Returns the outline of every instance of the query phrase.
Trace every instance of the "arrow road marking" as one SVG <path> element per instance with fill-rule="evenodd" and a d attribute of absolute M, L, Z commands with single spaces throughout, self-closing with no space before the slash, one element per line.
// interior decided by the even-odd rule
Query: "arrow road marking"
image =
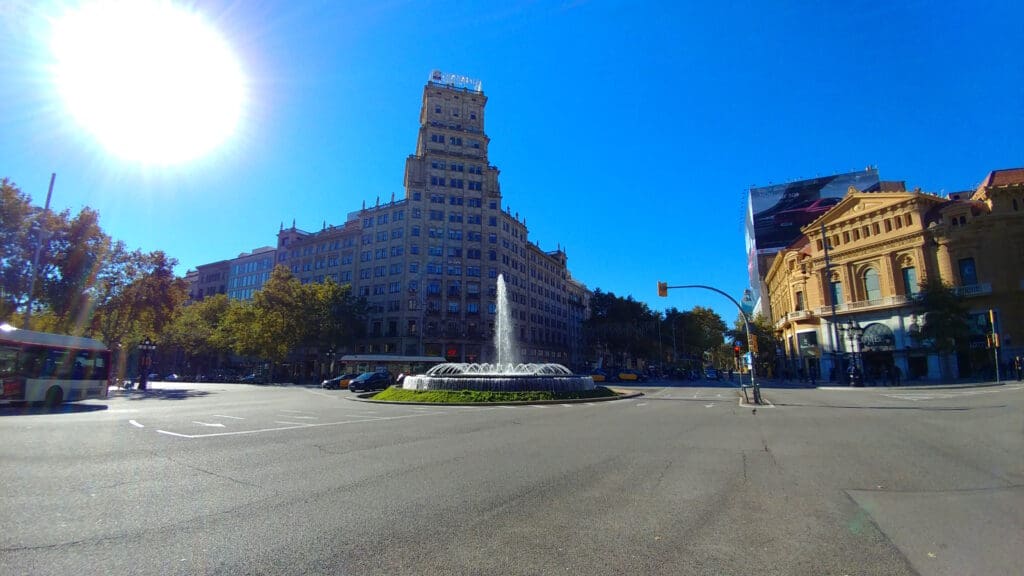
<path fill-rule="evenodd" d="M 212 427 L 225 427 L 225 425 L 221 423 L 208 423 L 196 421 L 193 421 L 193 423 L 205 426 Z"/>

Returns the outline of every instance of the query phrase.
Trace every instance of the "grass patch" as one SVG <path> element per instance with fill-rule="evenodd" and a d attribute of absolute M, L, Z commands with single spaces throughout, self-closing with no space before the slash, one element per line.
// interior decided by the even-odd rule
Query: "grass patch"
<path fill-rule="evenodd" d="M 573 392 L 557 393 L 546 391 L 514 392 L 491 392 L 464 390 L 460 391 L 440 390 L 417 391 L 391 387 L 373 396 L 373 400 L 403 402 L 438 403 L 488 403 L 499 402 L 586 399 L 613 397 L 618 394 L 607 388 L 602 386 L 597 386 L 594 390 Z"/>

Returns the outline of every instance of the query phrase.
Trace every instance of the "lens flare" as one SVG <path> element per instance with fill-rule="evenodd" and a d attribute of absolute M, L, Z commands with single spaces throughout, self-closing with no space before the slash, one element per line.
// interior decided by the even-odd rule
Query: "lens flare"
<path fill-rule="evenodd" d="M 237 59 L 221 35 L 198 14 L 165 1 L 145 0 L 129 2 L 105 1 L 91 2 L 64 14 L 53 23 L 51 45 L 54 60 L 53 77 L 60 94 L 74 118 L 111 153 L 127 160 L 150 164 L 178 164 L 205 155 L 229 138 L 240 121 L 245 98 L 245 81 Z"/>

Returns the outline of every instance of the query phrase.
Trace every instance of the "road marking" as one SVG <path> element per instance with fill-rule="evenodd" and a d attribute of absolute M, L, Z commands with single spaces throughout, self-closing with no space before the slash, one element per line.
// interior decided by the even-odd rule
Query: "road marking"
<path fill-rule="evenodd" d="M 129 423 L 134 426 L 140 428 L 144 428 L 145 426 L 139 423 L 136 420 L 132 419 L 134 420 L 129 420 Z"/>
<path fill-rule="evenodd" d="M 298 426 L 309 426 L 309 424 L 305 423 L 299 423 L 287 421 L 274 421 L 274 423 L 279 424 L 291 425 Z"/>
<path fill-rule="evenodd" d="M 236 435 L 254 434 L 258 433 L 322 427 L 343 425 L 412 418 L 432 415 L 445 414 L 445 412 L 437 412 L 433 413 L 421 413 L 389 417 L 378 417 L 374 418 L 310 424 L 306 423 L 280 427 L 249 430 L 232 431 L 202 434 L 187 435 L 158 429 L 157 432 L 167 435 L 189 439 L 194 439 Z"/>
<path fill-rule="evenodd" d="M 548 407 L 544 405 L 535 404 L 530 406 L 538 408 L 544 408 Z"/>
<path fill-rule="evenodd" d="M 284 412 L 298 414 L 313 414 L 312 412 L 306 411 L 292 410 L 286 409 L 282 409 L 279 411 Z"/>
<path fill-rule="evenodd" d="M 713 403 L 709 404 L 706 404 L 705 407 L 708 408 L 714 407 L 715 404 Z"/>
<path fill-rule="evenodd" d="M 216 414 L 211 416 L 215 417 L 226 418 L 240 420 L 244 420 L 244 418 L 235 416 L 225 415 Z"/>
<path fill-rule="evenodd" d="M 196 421 L 191 421 L 195 424 L 196 424 L 209 427 L 225 427 L 225 425 L 221 423 L 208 423 Z"/>
<path fill-rule="evenodd" d="M 339 397 L 337 395 L 321 392 L 307 389 L 303 389 L 307 392 L 313 394 L 336 399 Z"/>
<path fill-rule="evenodd" d="M 647 405 L 647 403 L 646 402 L 642 402 L 640 403 L 636 403 L 635 406 L 637 407 L 641 407 Z"/>
<path fill-rule="evenodd" d="M 318 417 L 314 416 L 291 416 L 295 419 L 318 419 Z"/>
<path fill-rule="evenodd" d="M 198 436 L 186 435 L 162 430 L 158 429 L 157 432 L 160 433 L 173 436 L 185 438 L 194 438 Z"/>

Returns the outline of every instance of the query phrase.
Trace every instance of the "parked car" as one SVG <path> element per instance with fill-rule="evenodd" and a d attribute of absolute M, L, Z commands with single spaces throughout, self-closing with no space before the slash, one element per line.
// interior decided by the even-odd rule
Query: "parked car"
<path fill-rule="evenodd" d="M 354 392 L 359 391 L 382 390 L 388 387 L 392 384 L 392 376 L 387 372 L 366 372 L 351 380 L 348 385 L 349 390 Z"/>
<path fill-rule="evenodd" d="M 720 371 L 718 369 L 711 367 L 705 369 L 704 374 L 705 379 L 710 380 L 721 380 L 722 376 Z"/>
<path fill-rule="evenodd" d="M 349 387 L 350 381 L 358 377 L 360 375 L 356 373 L 350 373 L 337 376 L 323 381 L 321 387 L 325 389 L 345 389 Z"/>
<path fill-rule="evenodd" d="M 633 370 L 620 370 L 617 375 L 618 379 L 623 382 L 643 382 L 648 379 L 646 375 L 640 372 Z"/>
<path fill-rule="evenodd" d="M 607 375 L 603 370 L 596 369 L 598 370 L 594 370 L 589 374 L 594 382 L 604 382 L 608 380 Z"/>
<path fill-rule="evenodd" d="M 261 384 L 265 382 L 262 376 L 253 373 L 242 377 L 239 381 L 240 383 L 257 384 Z"/>
<path fill-rule="evenodd" d="M 169 374 L 164 377 L 164 381 L 171 382 L 178 382 L 182 380 L 181 376 L 175 373 L 170 373 L 172 374 Z"/>

